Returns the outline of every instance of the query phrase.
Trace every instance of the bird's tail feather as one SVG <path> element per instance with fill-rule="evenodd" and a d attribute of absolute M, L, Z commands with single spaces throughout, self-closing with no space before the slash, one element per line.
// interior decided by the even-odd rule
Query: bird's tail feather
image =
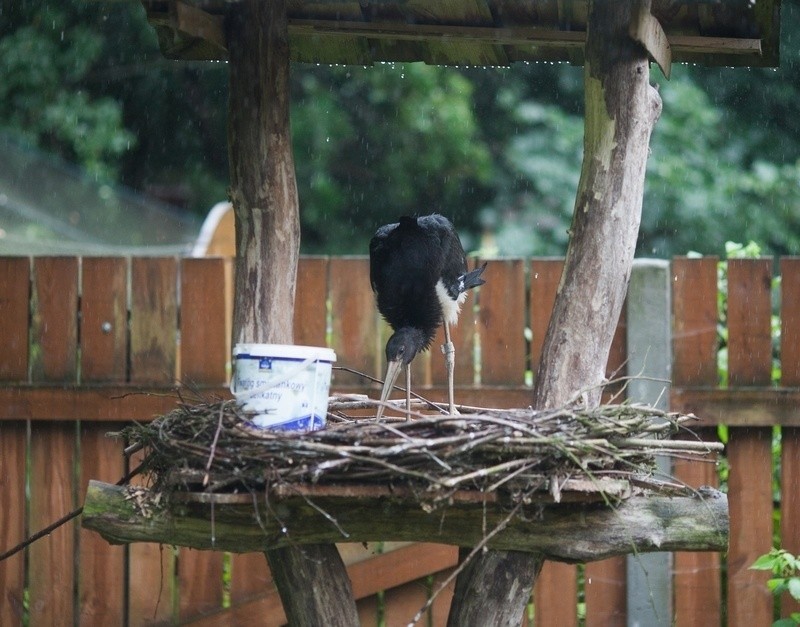
<path fill-rule="evenodd" d="M 480 277 L 487 266 L 487 262 L 484 262 L 482 266 L 463 275 L 463 285 L 465 290 L 483 285 L 486 281 Z"/>

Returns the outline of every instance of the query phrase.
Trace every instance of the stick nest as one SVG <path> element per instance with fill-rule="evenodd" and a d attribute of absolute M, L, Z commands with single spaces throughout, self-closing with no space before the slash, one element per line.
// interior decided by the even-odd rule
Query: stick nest
<path fill-rule="evenodd" d="M 413 494 L 426 509 L 458 496 L 473 493 L 516 502 L 537 492 L 561 501 L 561 489 L 576 481 L 595 486 L 596 499 L 607 499 L 602 486 L 615 478 L 644 485 L 654 470 L 654 454 L 703 457 L 720 446 L 693 438 L 670 440 L 693 418 L 634 404 L 602 405 L 592 409 L 569 407 L 543 411 L 524 409 L 504 410 L 460 407 L 461 415 L 451 416 L 414 414 L 413 418 L 353 418 L 347 412 L 375 404 L 365 398 L 333 397 L 329 405 L 328 425 L 322 430 L 305 433 L 272 431 L 255 428 L 233 401 L 180 403 L 176 409 L 148 424 L 138 424 L 123 430 L 131 448 L 146 450 L 143 470 L 150 471 L 154 489 L 163 492 L 237 493 L 269 490 L 284 493 L 322 486 L 382 489 Z"/>

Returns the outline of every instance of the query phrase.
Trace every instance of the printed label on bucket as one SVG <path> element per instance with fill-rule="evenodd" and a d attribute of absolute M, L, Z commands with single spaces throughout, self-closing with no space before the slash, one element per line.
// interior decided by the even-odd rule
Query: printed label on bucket
<path fill-rule="evenodd" d="M 236 346 L 235 353 L 235 369 L 232 389 L 242 410 L 252 416 L 251 421 L 254 426 L 284 431 L 307 431 L 321 428 L 325 426 L 331 374 L 331 362 L 320 358 L 310 347 L 298 347 L 259 345 Z M 323 356 L 335 355 L 328 349 L 317 349 L 326 352 Z"/>

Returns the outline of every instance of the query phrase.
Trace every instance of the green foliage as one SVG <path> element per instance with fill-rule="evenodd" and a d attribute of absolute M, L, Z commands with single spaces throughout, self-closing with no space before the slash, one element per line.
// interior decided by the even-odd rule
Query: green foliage
<path fill-rule="evenodd" d="M 774 576 L 766 582 L 769 589 L 776 598 L 785 592 L 791 595 L 796 601 L 800 601 L 800 556 L 796 556 L 785 550 L 773 548 L 768 554 L 761 555 L 752 565 L 751 569 L 771 571 Z M 800 624 L 800 613 L 794 612 L 790 617 L 777 620 L 773 623 L 773 627 L 789 627 Z"/>
<path fill-rule="evenodd" d="M 0 39 L 0 128 L 32 143 L 60 153 L 82 165 L 99 178 L 115 175 L 119 158 L 135 141 L 135 137 L 124 128 L 122 121 L 122 105 L 110 97 L 93 96 L 87 89 L 86 82 L 92 69 L 101 57 L 103 42 L 101 31 L 93 25 L 92 13 L 86 10 L 84 2 L 24 3 L 10 17 L 15 18 Z"/>

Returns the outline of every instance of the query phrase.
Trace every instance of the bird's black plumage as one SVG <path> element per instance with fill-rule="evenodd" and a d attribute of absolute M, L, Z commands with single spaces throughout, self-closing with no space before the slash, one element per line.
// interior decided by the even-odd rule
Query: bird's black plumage
<path fill-rule="evenodd" d="M 370 242 L 370 278 L 379 311 L 395 332 L 387 344 L 386 353 L 388 363 L 399 362 L 407 366 L 417 353 L 428 348 L 433 340 L 438 326 L 454 324 L 467 290 L 485 283 L 481 276 L 485 266 L 469 272 L 463 247 L 451 222 L 439 213 L 421 217 L 401 217 L 398 222 L 380 227 Z"/>

